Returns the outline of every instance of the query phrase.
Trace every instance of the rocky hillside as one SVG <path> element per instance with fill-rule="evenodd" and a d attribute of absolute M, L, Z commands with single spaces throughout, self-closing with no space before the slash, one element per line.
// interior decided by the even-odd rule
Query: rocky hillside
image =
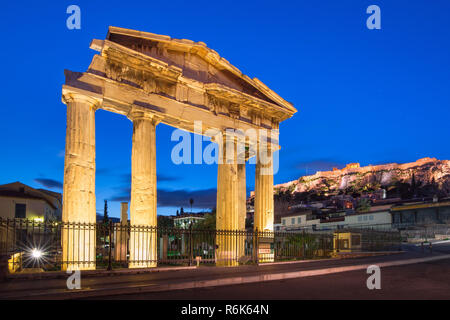
<path fill-rule="evenodd" d="M 450 160 L 438 160 L 435 158 L 424 158 L 411 163 L 399 164 L 395 163 L 380 165 L 360 167 L 357 163 L 347 165 L 344 169 L 333 169 L 333 171 L 317 172 L 316 174 L 302 177 L 297 180 L 274 186 L 276 191 L 288 191 L 292 193 L 310 192 L 311 191 L 319 192 L 354 191 L 358 192 L 370 190 L 375 190 L 382 187 L 385 188 L 403 183 L 414 184 L 421 186 L 432 185 L 446 194 L 450 194 Z"/>

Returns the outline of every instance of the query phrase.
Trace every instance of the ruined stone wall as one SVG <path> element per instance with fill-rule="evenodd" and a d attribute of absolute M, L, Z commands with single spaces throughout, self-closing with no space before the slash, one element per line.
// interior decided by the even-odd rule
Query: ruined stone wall
<path fill-rule="evenodd" d="M 292 192 L 304 192 L 312 190 L 331 190 L 343 190 L 349 187 L 356 186 L 360 187 L 365 185 L 384 186 L 393 185 L 396 181 L 410 183 L 414 174 L 416 182 L 421 182 L 425 184 L 431 183 L 433 179 L 438 185 L 441 188 L 450 190 L 450 160 L 438 160 L 435 158 L 424 158 L 410 163 L 400 164 L 394 163 L 382 165 L 372 165 L 356 168 L 346 168 L 339 170 L 320 172 L 319 170 L 316 174 L 302 177 L 300 179 L 281 184 L 275 186 L 275 190 L 289 190 Z"/>

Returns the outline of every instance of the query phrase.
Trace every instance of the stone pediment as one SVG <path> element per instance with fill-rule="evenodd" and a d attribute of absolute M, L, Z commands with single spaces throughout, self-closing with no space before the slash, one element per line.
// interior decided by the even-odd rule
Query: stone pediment
<path fill-rule="evenodd" d="M 101 56 L 108 58 L 114 68 L 115 64 L 119 70 L 119 61 L 123 62 L 125 53 L 129 62 L 143 70 L 146 70 L 162 81 L 169 83 L 174 83 L 181 78 L 185 81 L 188 86 L 194 86 L 206 88 L 215 86 L 228 89 L 233 93 L 240 92 L 242 96 L 255 98 L 255 102 L 260 102 L 260 108 L 271 109 L 279 122 L 289 117 L 297 111 L 291 104 L 283 99 L 256 78 L 252 79 L 245 75 L 215 51 L 207 47 L 205 43 L 182 39 L 174 39 L 168 36 L 115 27 L 110 27 L 105 40 L 94 40 L 91 45 L 92 48 L 101 52 Z M 146 84 L 151 87 L 156 84 Z M 113 75 L 117 70 L 112 70 Z M 174 91 L 173 96 L 177 95 Z M 180 98 L 180 92 L 177 97 Z"/>
<path fill-rule="evenodd" d="M 278 133 L 279 123 L 291 117 L 295 113 L 296 109 L 257 79 L 252 79 L 245 75 L 214 51 L 206 47 L 205 43 L 174 39 L 165 36 L 114 27 L 110 27 L 107 37 L 103 40 L 92 40 L 90 47 L 100 52 L 93 57 L 87 72 L 65 71 L 66 81 L 63 87 L 63 99 L 71 99 L 71 95 L 82 95 L 96 101 L 96 107 L 130 117 L 131 112 L 138 111 L 143 112 L 165 124 L 192 132 L 196 123 L 202 123 L 203 135 L 211 135 L 211 129 L 222 131 L 230 129 L 236 129 L 244 132 L 248 130 L 268 129 L 272 135 L 269 140 L 276 150 L 278 146 Z M 262 130 L 260 135 L 267 135 Z"/>

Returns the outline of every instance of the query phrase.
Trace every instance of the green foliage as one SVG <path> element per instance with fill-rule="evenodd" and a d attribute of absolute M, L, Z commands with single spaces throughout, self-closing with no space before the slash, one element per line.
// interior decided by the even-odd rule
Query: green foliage
<path fill-rule="evenodd" d="M 359 199 L 356 207 L 356 211 L 359 212 L 365 212 L 369 211 L 371 207 L 370 200 L 366 198 L 363 198 Z"/>
<path fill-rule="evenodd" d="M 288 236 L 287 239 L 288 243 L 297 248 L 302 248 L 305 250 L 304 255 L 307 256 L 311 255 L 315 250 L 319 249 L 319 244 L 317 240 L 315 235 L 305 233 L 301 233 L 299 234 L 293 234 Z"/>
<path fill-rule="evenodd" d="M 292 184 L 288 187 L 288 189 L 289 193 L 293 193 L 296 187 L 296 185 Z"/>
<path fill-rule="evenodd" d="M 173 228 L 174 226 L 174 220 L 167 216 L 157 216 L 157 223 L 158 227 L 167 228 Z"/>
<path fill-rule="evenodd" d="M 253 229 L 253 218 L 246 218 L 245 221 L 245 228 L 248 229 Z"/>
<path fill-rule="evenodd" d="M 193 229 L 200 230 L 215 230 L 216 228 L 216 215 L 215 211 L 212 213 L 207 214 L 203 217 L 206 218 L 198 222 L 193 225 Z"/>
<path fill-rule="evenodd" d="M 107 200 L 104 200 L 104 210 L 103 223 L 108 223 L 109 219 L 108 212 L 108 207 Z"/>

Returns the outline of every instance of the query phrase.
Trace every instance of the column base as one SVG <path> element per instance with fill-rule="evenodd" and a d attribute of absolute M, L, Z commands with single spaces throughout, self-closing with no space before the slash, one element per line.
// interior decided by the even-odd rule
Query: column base
<path fill-rule="evenodd" d="M 238 256 L 236 251 L 218 251 L 216 257 L 215 262 L 216 266 L 228 267 L 239 266 Z"/>
<path fill-rule="evenodd" d="M 96 270 L 96 263 L 94 262 L 87 262 L 83 263 L 63 263 L 62 268 L 61 267 L 62 271 L 72 270 L 70 271 L 77 270 L 81 270 L 79 271 L 88 270 Z"/>
<path fill-rule="evenodd" d="M 145 227 L 133 227 L 130 236 L 130 249 L 129 268 L 152 268 L 157 266 L 157 235 L 155 230 L 149 230 Z"/>
<path fill-rule="evenodd" d="M 129 269 L 144 268 L 153 268 L 157 267 L 157 262 L 131 262 L 133 263 L 129 263 L 128 267 Z"/>
<path fill-rule="evenodd" d="M 258 257 L 258 263 L 263 263 L 274 262 L 274 254 L 260 254 Z"/>
<path fill-rule="evenodd" d="M 239 262 L 237 261 L 216 261 L 215 265 L 218 267 L 235 267 L 239 266 Z"/>

